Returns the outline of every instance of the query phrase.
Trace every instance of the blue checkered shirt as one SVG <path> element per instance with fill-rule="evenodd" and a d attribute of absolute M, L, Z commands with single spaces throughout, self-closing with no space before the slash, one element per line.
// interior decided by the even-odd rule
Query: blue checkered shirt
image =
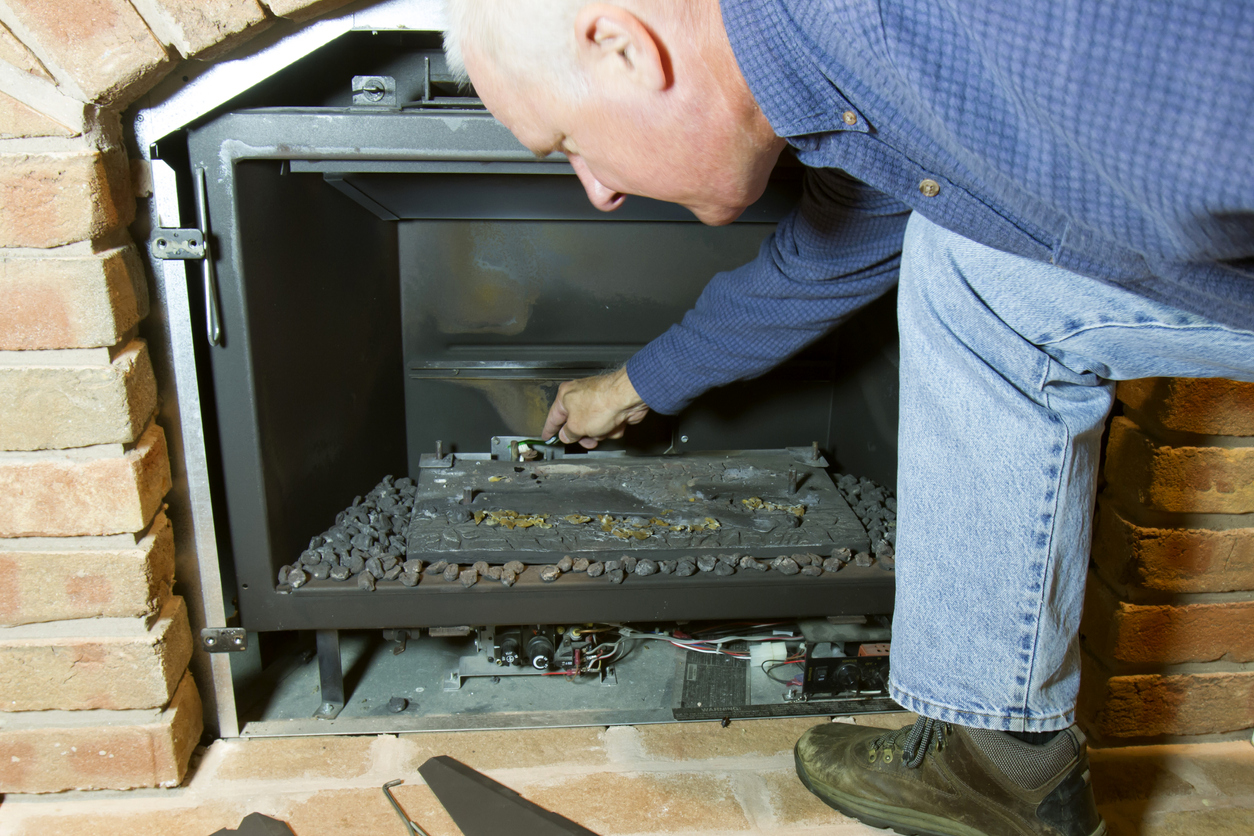
<path fill-rule="evenodd" d="M 802 199 L 749 265 L 714 277 L 691 312 L 629 361 L 627 371 L 642 398 L 656 411 L 673 414 L 710 387 L 760 374 L 805 347 L 895 283 L 905 222 L 912 210 L 961 235 L 1000 250 L 1053 264 L 1231 325 L 1254 330 L 1254 1 L 1236 0 L 721 0 L 725 27 L 743 74 L 775 133 L 786 138 L 808 170 Z"/>

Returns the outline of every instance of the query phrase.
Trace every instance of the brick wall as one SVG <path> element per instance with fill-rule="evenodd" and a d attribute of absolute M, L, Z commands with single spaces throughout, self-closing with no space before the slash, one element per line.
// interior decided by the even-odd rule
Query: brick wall
<path fill-rule="evenodd" d="M 1124 414 L 1113 419 L 1106 454 L 1106 485 L 1099 497 L 1091 573 L 1082 628 L 1083 678 L 1080 713 L 1095 738 L 1110 743 L 1229 733 L 1254 726 L 1254 385 L 1222 380 L 1153 379 L 1125 382 L 1117 390 Z"/>
<path fill-rule="evenodd" d="M 201 701 L 187 668 L 193 645 L 186 607 L 173 593 L 174 537 L 161 503 L 171 486 L 171 469 L 160 418 L 160 396 L 141 329 L 149 305 L 145 269 L 126 228 L 136 215 L 131 170 L 123 148 L 121 111 L 184 60 L 216 59 L 283 17 L 301 21 L 345 4 L 340 0 L 0 0 L 0 792 L 52 792 L 72 788 L 127 788 L 178 785 L 203 727 Z"/>

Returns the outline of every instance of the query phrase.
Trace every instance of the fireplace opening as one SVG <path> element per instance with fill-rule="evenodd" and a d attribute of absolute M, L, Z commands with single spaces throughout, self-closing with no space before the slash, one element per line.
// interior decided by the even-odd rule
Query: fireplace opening
<path fill-rule="evenodd" d="M 252 734 L 301 733 L 312 714 L 344 731 L 538 723 L 625 722 L 809 713 L 883 709 L 891 608 L 896 414 L 896 334 L 891 297 L 765 376 L 708 393 L 677 417 L 652 416 L 624 439 L 590 452 L 547 445 L 535 437 L 559 382 L 615 368 L 684 314 L 712 275 L 749 261 L 800 193 L 801 167 L 784 159 L 763 198 L 734 225 L 709 229 L 678 207 L 634 197 L 612 215 L 594 211 L 564 159 L 537 160 L 447 76 L 436 33 L 353 32 L 154 143 L 153 154 L 174 166 L 186 215 L 200 214 L 210 263 L 187 273 L 198 289 L 195 331 L 222 574 L 249 650 L 233 655 L 234 688 Z M 560 679 L 591 686 L 566 706 Z M 661 694 L 644 714 L 626 707 Z"/>

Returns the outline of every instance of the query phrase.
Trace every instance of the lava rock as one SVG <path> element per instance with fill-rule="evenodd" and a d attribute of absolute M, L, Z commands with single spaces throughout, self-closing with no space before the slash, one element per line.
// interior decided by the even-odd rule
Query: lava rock
<path fill-rule="evenodd" d="M 658 570 L 658 566 L 656 562 L 650 559 L 645 558 L 637 561 L 636 565 L 634 569 L 635 574 L 642 577 L 646 577 L 655 574 Z"/>
<path fill-rule="evenodd" d="M 854 557 L 854 563 L 860 567 L 868 567 L 872 565 L 873 559 L 869 553 L 865 552 L 859 552 Z"/>
<path fill-rule="evenodd" d="M 622 565 L 620 559 L 611 559 L 604 562 L 604 567 L 606 572 L 611 572 L 621 568 Z"/>
<path fill-rule="evenodd" d="M 488 565 L 485 571 L 480 574 L 492 580 L 500 580 L 502 573 L 502 567 L 493 565 Z"/>
<path fill-rule="evenodd" d="M 638 560 L 636 557 L 629 555 L 624 555 L 620 560 L 621 567 L 629 574 L 635 571 Z"/>
<path fill-rule="evenodd" d="M 771 565 L 773 569 L 785 575 L 793 575 L 799 572 L 800 568 L 797 564 L 791 557 L 781 556 L 772 561 Z"/>
<path fill-rule="evenodd" d="M 817 577 L 823 575 L 823 570 L 821 566 L 810 564 L 800 568 L 800 574 L 811 577 Z"/>
<path fill-rule="evenodd" d="M 376 587 L 376 580 L 374 576 L 368 572 L 361 572 L 357 577 L 357 584 L 358 588 L 367 591 L 374 591 Z"/>
<path fill-rule="evenodd" d="M 382 577 L 383 580 L 392 581 L 397 579 L 402 573 L 402 569 L 400 565 L 396 565 L 387 570 Z"/>
<path fill-rule="evenodd" d="M 350 569 L 346 566 L 341 565 L 337 565 L 330 568 L 329 573 L 330 579 L 337 581 L 344 581 L 351 577 L 352 573 Z"/>
<path fill-rule="evenodd" d="M 288 583 L 288 578 L 291 567 L 285 565 L 280 567 L 277 576 L 277 582 L 279 585 Z"/>
<path fill-rule="evenodd" d="M 350 553 L 345 565 L 349 567 L 352 572 L 357 573 L 363 570 L 368 556 L 359 550 L 354 549 Z"/>
<path fill-rule="evenodd" d="M 361 532 L 351 538 L 350 543 L 355 547 L 360 549 L 367 550 L 374 544 L 374 536 L 365 532 Z"/>
<path fill-rule="evenodd" d="M 465 589 L 475 585 L 479 579 L 479 573 L 472 567 L 461 572 L 458 576 L 461 584 Z"/>
<path fill-rule="evenodd" d="M 556 567 L 560 572 L 564 573 L 572 571 L 574 564 L 573 558 L 569 555 L 565 555 L 557 562 Z"/>
<path fill-rule="evenodd" d="M 702 572 L 712 572 L 720 562 L 717 557 L 713 555 L 704 554 L 697 557 L 697 565 Z"/>
<path fill-rule="evenodd" d="M 623 568 L 617 568 L 607 572 L 606 575 L 611 584 L 621 584 L 624 580 L 627 574 Z"/>
<path fill-rule="evenodd" d="M 507 587 L 511 587 L 515 584 L 517 577 L 516 573 L 503 568 L 500 579 L 500 582 Z"/>
<path fill-rule="evenodd" d="M 743 569 L 764 572 L 768 571 L 769 567 L 767 563 L 756 559 L 751 556 L 746 555 L 741 558 L 739 562 L 740 569 Z"/>
<path fill-rule="evenodd" d="M 891 556 L 883 556 L 876 559 L 880 568 L 889 571 L 895 571 L 895 558 Z"/>
<path fill-rule="evenodd" d="M 322 562 L 322 558 L 320 554 L 313 550 L 307 550 L 301 553 L 299 560 L 300 563 L 306 566 L 313 566 Z"/>
<path fill-rule="evenodd" d="M 591 561 L 587 567 L 586 572 L 589 577 L 597 577 L 603 574 L 605 570 L 604 564 L 598 561 Z"/>
<path fill-rule="evenodd" d="M 398 556 L 390 554 L 386 554 L 380 558 L 381 565 L 385 572 L 389 571 L 400 564 Z"/>
<path fill-rule="evenodd" d="M 408 559 L 402 564 L 404 572 L 408 574 L 418 574 L 422 572 L 423 566 L 423 560 L 415 558 L 413 559 Z"/>
<path fill-rule="evenodd" d="M 728 576 L 735 574 L 736 570 L 734 566 L 720 560 L 717 563 L 713 571 L 715 575 L 722 576 Z"/>
<path fill-rule="evenodd" d="M 506 569 L 515 575 L 521 574 L 524 570 L 526 566 L 520 561 L 514 560 L 506 563 L 503 568 Z"/>
<path fill-rule="evenodd" d="M 477 573 L 482 576 L 486 574 L 489 564 L 485 561 L 480 561 L 474 562 L 473 567 Z"/>
<path fill-rule="evenodd" d="M 364 567 L 365 571 L 377 578 L 382 578 L 386 571 L 383 567 L 382 562 L 379 557 L 372 557 L 365 561 Z"/>
<path fill-rule="evenodd" d="M 676 576 L 683 577 L 687 577 L 695 574 L 698 570 L 696 564 L 685 561 L 679 561 L 676 566 L 674 573 Z"/>
<path fill-rule="evenodd" d="M 286 582 L 295 589 L 299 588 L 309 582 L 309 575 L 303 569 L 297 568 L 293 568 L 288 574 Z"/>
<path fill-rule="evenodd" d="M 426 570 L 426 573 L 431 575 L 442 574 L 444 573 L 449 564 L 446 560 L 439 560 L 429 565 Z"/>
<path fill-rule="evenodd" d="M 853 560 L 853 552 L 847 548 L 840 548 L 833 551 L 832 556 L 843 564 L 847 564 Z"/>
<path fill-rule="evenodd" d="M 551 583 L 556 581 L 562 574 L 561 569 L 556 565 L 546 565 L 541 568 L 539 573 L 542 581 L 546 583 Z"/>
<path fill-rule="evenodd" d="M 834 573 L 840 570 L 845 564 L 836 557 L 829 557 L 823 561 L 822 567 L 825 572 Z"/>
<path fill-rule="evenodd" d="M 449 563 L 445 568 L 443 574 L 443 579 L 448 582 L 452 582 L 458 579 L 461 573 L 461 569 L 459 565 L 455 563 Z"/>
<path fill-rule="evenodd" d="M 875 556 L 881 559 L 886 558 L 892 558 L 896 555 L 893 545 L 886 540 L 882 539 L 875 544 L 873 551 Z"/>
<path fill-rule="evenodd" d="M 658 562 L 658 571 L 663 574 L 672 574 L 676 571 L 677 561 L 673 560 L 662 560 Z"/>
<path fill-rule="evenodd" d="M 574 572 L 586 572 L 591 562 L 588 558 L 582 557 L 573 558 L 571 569 Z"/>
<path fill-rule="evenodd" d="M 328 578 L 331 567 L 324 563 L 320 563 L 309 568 L 309 572 L 313 579 L 324 580 Z"/>
<path fill-rule="evenodd" d="M 717 560 L 723 563 L 734 567 L 739 561 L 740 556 L 736 554 L 717 554 Z"/>
<path fill-rule="evenodd" d="M 823 558 L 817 554 L 811 553 L 805 553 L 799 556 L 804 558 L 808 565 L 821 566 Z M 799 565 L 803 565 L 798 555 L 793 555 L 795 561 L 796 559 Z"/>
<path fill-rule="evenodd" d="M 399 579 L 404 587 L 414 587 L 420 582 L 420 574 L 416 573 L 411 573 L 405 572 L 400 575 Z"/>

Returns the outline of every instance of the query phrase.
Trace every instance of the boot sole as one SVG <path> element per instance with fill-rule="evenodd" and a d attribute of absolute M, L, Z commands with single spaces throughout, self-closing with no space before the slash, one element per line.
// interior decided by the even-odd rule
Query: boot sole
<path fill-rule="evenodd" d="M 812 781 L 805 770 L 796 747 L 794 747 L 795 771 L 805 787 L 830 807 L 869 826 L 884 829 L 888 829 L 903 836 L 988 836 L 988 834 L 949 820 L 911 809 L 882 804 L 837 791 Z M 1107 831 L 1104 821 L 1088 836 L 1106 836 Z"/>

